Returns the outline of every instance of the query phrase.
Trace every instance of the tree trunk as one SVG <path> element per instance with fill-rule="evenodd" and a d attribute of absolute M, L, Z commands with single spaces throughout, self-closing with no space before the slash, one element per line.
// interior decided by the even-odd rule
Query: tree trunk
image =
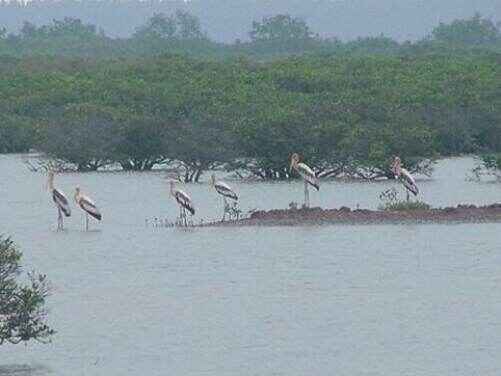
<path fill-rule="evenodd" d="M 77 166 L 77 171 L 80 172 L 85 172 L 96 171 L 98 167 L 90 162 L 84 162 L 82 163 L 78 163 Z"/>
<path fill-rule="evenodd" d="M 195 182 L 199 182 L 200 177 L 203 171 L 203 169 L 202 168 L 198 168 L 196 171 L 195 177 L 194 180 Z"/>

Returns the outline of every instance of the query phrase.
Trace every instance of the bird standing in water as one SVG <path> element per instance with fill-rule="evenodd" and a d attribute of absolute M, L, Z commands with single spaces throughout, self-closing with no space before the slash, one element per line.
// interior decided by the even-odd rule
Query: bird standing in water
<path fill-rule="evenodd" d="M 57 230 L 63 230 L 63 212 L 66 217 L 71 217 L 71 210 L 69 205 L 69 201 L 62 191 L 54 187 L 54 172 L 49 170 L 48 175 L 48 188 L 51 193 L 53 201 L 58 209 L 58 225 Z"/>
<path fill-rule="evenodd" d="M 86 221 L 85 228 L 88 232 L 89 224 L 89 215 L 101 222 L 102 216 L 99 210 L 96 206 L 94 202 L 88 197 L 81 193 L 80 187 L 76 187 L 74 197 L 75 201 L 85 213 Z"/>

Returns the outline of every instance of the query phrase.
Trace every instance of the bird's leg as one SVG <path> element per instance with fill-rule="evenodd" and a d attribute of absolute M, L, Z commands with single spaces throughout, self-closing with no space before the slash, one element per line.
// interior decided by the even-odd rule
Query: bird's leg
<path fill-rule="evenodd" d="M 187 219 L 186 209 L 183 206 L 183 212 L 184 226 L 186 227 L 188 226 Z"/>
<path fill-rule="evenodd" d="M 241 212 L 238 206 L 238 204 L 239 203 L 235 202 L 236 220 L 239 220 L 240 212 Z"/>
<path fill-rule="evenodd" d="M 410 191 L 406 190 L 406 201 L 409 202 L 410 201 L 410 197 L 409 192 Z"/>
<path fill-rule="evenodd" d="M 63 224 L 62 222 L 63 220 L 61 210 L 58 206 L 58 225 L 57 229 L 60 230 L 64 229 L 63 228 Z"/>
<path fill-rule="evenodd" d="M 310 205 L 309 200 L 309 194 L 308 183 L 305 179 L 304 184 L 304 190 L 305 198 L 304 203 L 305 201 L 305 207 L 308 208 L 309 208 Z"/>
<path fill-rule="evenodd" d="M 226 214 L 228 209 L 228 205 L 227 202 L 226 197 L 223 196 L 224 211 L 223 212 L 222 222 L 226 221 L 225 220 Z"/>
<path fill-rule="evenodd" d="M 86 231 L 88 231 L 89 227 L 89 218 L 87 212 L 85 216 L 86 222 Z"/>

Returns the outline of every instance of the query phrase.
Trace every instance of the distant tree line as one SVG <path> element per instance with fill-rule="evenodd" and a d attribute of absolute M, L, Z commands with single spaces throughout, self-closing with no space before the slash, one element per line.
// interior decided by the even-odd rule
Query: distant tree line
<path fill-rule="evenodd" d="M 0 55 L 17 57 L 45 55 L 92 58 L 129 58 L 159 56 L 165 54 L 178 54 L 205 59 L 223 59 L 243 57 L 261 61 L 294 55 L 315 54 L 343 56 L 350 55 L 373 55 L 412 56 L 427 54 L 473 54 L 495 52 L 501 52 L 501 33 L 498 25 L 491 20 L 482 17 L 478 14 L 468 19 L 456 20 L 449 24 L 440 24 L 424 39 L 414 42 L 398 42 L 382 35 L 375 37 L 360 38 L 345 43 L 335 37 L 323 38 L 312 32 L 308 24 L 300 18 L 285 14 L 266 17 L 259 21 L 254 21 L 248 33 L 249 39 L 245 41 L 238 40 L 231 44 L 218 43 L 208 38 L 202 27 L 199 19 L 186 11 L 179 10 L 172 14 L 156 13 L 145 24 L 138 27 L 129 38 L 113 38 L 108 36 L 94 25 L 86 24 L 79 19 L 67 18 L 56 20 L 49 24 L 38 26 L 25 21 L 18 33 L 8 33 L 5 28 L 0 28 Z"/>
<path fill-rule="evenodd" d="M 367 0 L 349 1 L 319 0 L 182 0 L 129 0 L 125 1 L 107 0 L 31 0 L 27 1 L 3 0 L 0 4 L 0 25 L 4 26 L 11 32 L 16 32 L 21 29 L 23 20 L 39 25 L 48 24 L 54 19 L 62 20 L 66 17 L 81 18 L 84 22 L 96 25 L 104 30 L 106 34 L 114 37 L 127 38 L 133 34 L 135 29 L 156 13 L 171 15 L 180 10 L 200 17 L 202 26 L 210 38 L 219 42 L 231 43 L 237 39 L 246 40 L 253 21 L 279 14 L 288 14 L 305 19 L 315 32 L 326 38 L 335 36 L 344 41 L 367 35 L 374 36 L 383 33 L 399 41 L 410 40 L 415 41 L 423 37 L 435 24 L 438 16 L 447 23 L 456 18 L 468 18 L 477 11 L 496 20 L 501 20 L 501 3 L 493 0 L 478 0 L 474 1 L 462 0 L 411 0 L 399 1 L 395 7 L 395 0 L 385 0 L 371 1 Z"/>
<path fill-rule="evenodd" d="M 393 155 L 399 154 L 411 170 L 426 169 L 434 156 L 467 153 L 496 153 L 501 151 L 501 59 L 497 53 L 477 55 L 371 56 L 330 56 L 308 55 L 285 58 L 263 63 L 241 58 L 224 61 L 211 61 L 171 55 L 125 60 L 92 60 L 77 58 L 45 57 L 20 58 L 4 57 L 0 59 L 0 152 L 11 152 L 35 149 L 80 171 L 90 171 L 113 165 L 128 170 L 148 170 L 162 164 L 176 167 L 184 181 L 197 181 L 207 169 L 221 168 L 266 179 L 289 179 L 288 156 L 297 151 L 323 176 L 351 176 L 369 179 L 391 175 L 388 166 Z"/>

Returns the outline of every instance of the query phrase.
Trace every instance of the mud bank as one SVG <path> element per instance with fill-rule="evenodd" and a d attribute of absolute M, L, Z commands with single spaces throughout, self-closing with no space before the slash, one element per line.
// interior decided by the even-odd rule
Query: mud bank
<path fill-rule="evenodd" d="M 201 227 L 216 226 L 274 226 L 281 225 L 286 226 L 328 224 L 376 224 L 409 223 L 436 223 L 501 222 L 501 202 L 487 206 L 461 205 L 455 207 L 435 208 L 424 210 L 408 210 L 390 211 L 359 209 L 353 210 L 344 206 L 338 209 L 323 209 L 318 207 L 306 209 L 278 209 L 266 211 L 256 211 L 248 218 L 227 222 L 204 223 Z"/>

